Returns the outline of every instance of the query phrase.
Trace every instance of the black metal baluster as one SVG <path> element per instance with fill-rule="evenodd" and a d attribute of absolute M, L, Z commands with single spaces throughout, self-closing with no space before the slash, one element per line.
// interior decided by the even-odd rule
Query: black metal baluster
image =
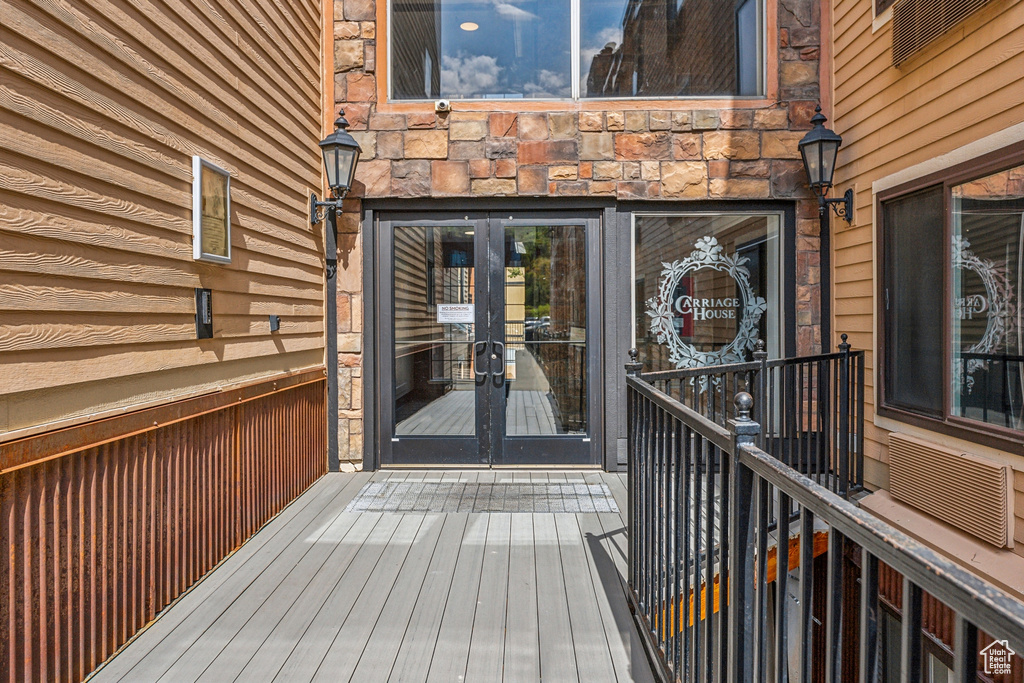
<path fill-rule="evenodd" d="M 788 598 L 787 591 L 789 562 L 790 497 L 779 490 L 777 533 L 776 571 L 775 640 L 776 649 L 775 657 L 776 683 L 788 683 L 788 628 L 786 602 Z"/>
<path fill-rule="evenodd" d="M 864 484 L 864 436 L 865 386 L 865 352 L 859 351 L 857 357 L 857 400 L 856 404 L 857 408 L 856 418 L 854 423 L 857 435 L 855 457 L 857 465 L 857 488 L 862 488 Z"/>
<path fill-rule="evenodd" d="M 693 605 L 690 597 L 691 585 L 690 576 L 693 554 L 693 544 L 690 535 L 690 519 L 691 491 L 693 484 L 693 478 L 691 473 L 693 469 L 693 432 L 687 426 L 683 431 L 684 440 L 683 475 L 683 494 L 681 499 L 683 514 L 683 591 L 680 595 L 683 605 L 683 672 L 682 680 L 689 681 L 693 666 L 692 634 L 690 624 L 693 617 Z"/>
<path fill-rule="evenodd" d="M 718 460 L 720 464 L 718 480 L 719 512 L 717 530 L 719 542 L 719 553 L 718 570 L 719 578 L 718 603 L 719 607 L 718 614 L 719 678 L 723 681 L 727 679 L 728 665 L 728 639 L 730 619 L 730 610 L 728 602 L 729 569 L 731 565 L 731 554 L 733 550 L 729 539 L 731 499 L 730 492 L 730 475 L 732 463 L 729 453 L 716 448 Z"/>
<path fill-rule="evenodd" d="M 844 498 L 848 495 L 850 475 L 849 450 L 850 444 L 850 436 L 849 431 L 851 410 L 850 397 L 850 344 L 846 342 L 849 336 L 845 333 L 841 335 L 842 342 L 839 346 L 842 357 L 840 364 L 840 398 L 840 417 L 839 432 L 840 436 L 839 453 L 839 477 L 837 493 Z"/>
<path fill-rule="evenodd" d="M 916 683 L 923 679 L 922 652 L 922 623 L 921 614 L 923 591 L 908 578 L 904 576 L 903 585 L 902 641 L 901 662 L 901 683 Z"/>
<path fill-rule="evenodd" d="M 801 510 L 800 559 L 800 640 L 801 644 L 800 659 L 801 683 L 812 683 L 812 651 L 814 619 L 813 615 L 814 513 L 804 506 Z"/>
<path fill-rule="evenodd" d="M 702 506 L 703 458 L 704 438 L 698 434 L 695 434 L 693 461 L 695 468 L 693 485 L 694 489 L 693 524 L 694 564 L 693 577 L 693 632 L 694 656 L 693 681 L 702 681 L 705 660 L 703 656 L 701 629 L 702 609 L 705 595 L 702 590 L 702 555 L 701 526 Z"/>
<path fill-rule="evenodd" d="M 716 493 L 715 488 L 715 449 L 711 441 L 705 440 L 703 450 L 706 461 L 704 533 L 706 551 L 704 584 L 705 588 L 704 608 L 705 614 L 704 626 L 705 630 L 706 669 L 705 678 L 709 683 L 713 682 L 715 645 L 714 622 L 715 592 L 714 588 L 715 568 L 715 552 L 714 537 Z"/>
<path fill-rule="evenodd" d="M 859 679 L 860 683 L 875 683 L 878 679 L 878 660 L 879 650 L 878 635 L 879 613 L 879 560 L 866 549 L 862 547 L 861 554 L 860 636 Z"/>
<path fill-rule="evenodd" d="M 978 634 L 978 628 L 959 613 L 955 615 L 954 654 L 954 683 L 977 683 Z"/>
<path fill-rule="evenodd" d="M 843 535 L 832 526 L 829 531 L 829 544 L 827 562 L 827 602 L 826 625 L 826 683 L 839 683 L 841 678 L 842 633 L 843 552 Z"/>
<path fill-rule="evenodd" d="M 756 589 L 757 593 L 756 643 L 757 653 L 755 681 L 765 681 L 767 674 L 766 656 L 767 630 L 767 594 L 768 590 L 767 575 L 768 533 L 770 498 L 771 493 L 768 481 L 758 476 L 756 480 L 757 498 L 757 536 L 756 545 L 757 567 Z"/>

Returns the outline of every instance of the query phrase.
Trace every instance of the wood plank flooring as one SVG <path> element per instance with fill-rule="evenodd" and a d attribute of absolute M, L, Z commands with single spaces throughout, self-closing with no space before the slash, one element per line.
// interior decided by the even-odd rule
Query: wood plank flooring
<path fill-rule="evenodd" d="M 451 391 L 421 408 L 414 414 L 396 425 L 396 436 L 471 436 L 474 432 L 475 421 L 466 417 L 474 415 L 476 408 L 476 394 L 473 390 L 460 389 Z M 518 390 L 513 387 L 508 396 L 506 407 L 506 429 L 509 436 L 533 436 L 565 433 L 560 428 L 547 393 L 534 390 Z"/>
<path fill-rule="evenodd" d="M 96 683 L 118 681 L 261 681 L 556 682 L 653 681 L 652 675 L 632 620 L 621 585 L 626 559 L 625 527 L 621 513 L 344 511 L 364 485 L 371 482 L 607 484 L 621 511 L 626 509 L 624 475 L 587 472 L 467 471 L 388 472 L 327 475 L 165 612 L 90 679 Z"/>

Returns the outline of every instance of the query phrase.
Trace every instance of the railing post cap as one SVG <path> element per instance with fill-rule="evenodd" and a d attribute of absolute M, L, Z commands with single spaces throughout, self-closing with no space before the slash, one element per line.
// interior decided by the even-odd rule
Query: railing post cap
<path fill-rule="evenodd" d="M 845 352 L 849 350 L 851 346 L 848 342 L 848 335 L 844 332 L 841 336 L 841 342 L 838 346 L 841 351 Z"/>
<path fill-rule="evenodd" d="M 738 392 L 734 398 L 734 404 L 736 411 L 736 418 L 728 420 L 730 430 L 735 437 L 747 437 L 741 440 L 748 442 L 751 441 L 750 437 L 760 434 L 760 425 L 751 418 L 754 401 L 753 397 L 748 392 Z"/>
<path fill-rule="evenodd" d="M 767 357 L 767 353 L 765 349 L 765 343 L 763 339 L 758 338 L 755 342 L 753 354 L 753 358 L 759 362 Z"/>
<path fill-rule="evenodd" d="M 635 346 L 629 350 L 630 361 L 624 365 L 628 376 L 639 376 L 643 367 L 642 363 L 638 361 L 639 352 L 637 348 Z"/>

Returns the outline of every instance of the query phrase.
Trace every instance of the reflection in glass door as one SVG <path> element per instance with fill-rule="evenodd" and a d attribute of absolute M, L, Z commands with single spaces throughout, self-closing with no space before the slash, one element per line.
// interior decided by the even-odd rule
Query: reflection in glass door
<path fill-rule="evenodd" d="M 588 296 L 588 283 L 596 280 L 587 251 L 596 241 L 597 220 L 518 220 L 480 216 L 447 221 L 387 222 L 381 232 L 381 253 L 388 258 L 380 281 L 382 298 L 378 330 L 382 349 L 380 417 L 382 464 L 497 465 L 596 465 L 597 448 L 591 444 L 592 416 L 597 400 L 591 392 L 595 353 L 589 323 L 597 318 L 595 297 Z"/>
<path fill-rule="evenodd" d="M 505 228 L 505 285 L 506 387 L 506 435 L 511 436 L 547 436 L 561 434 L 587 434 L 586 375 L 586 273 L 585 228 L 578 226 L 511 226 Z"/>
<path fill-rule="evenodd" d="M 502 220 L 492 227 L 491 244 L 503 252 L 504 268 L 500 291 L 504 321 L 499 333 L 503 335 L 505 363 L 504 391 L 498 396 L 501 413 L 495 432 L 503 435 L 500 464 L 586 464 L 590 458 L 590 414 L 588 324 L 588 226 L 586 221 L 544 221 Z"/>
<path fill-rule="evenodd" d="M 397 462 L 432 464 L 480 464 L 479 424 L 486 376 L 476 368 L 475 350 L 483 357 L 485 349 L 476 343 L 478 324 L 486 320 L 486 303 L 481 311 L 477 305 L 485 288 L 476 277 L 477 250 L 485 248 L 484 238 L 477 238 L 477 222 L 423 223 L 394 226 L 388 233 L 391 254 L 390 283 L 391 318 L 390 335 L 391 366 L 388 399 L 391 450 Z"/>

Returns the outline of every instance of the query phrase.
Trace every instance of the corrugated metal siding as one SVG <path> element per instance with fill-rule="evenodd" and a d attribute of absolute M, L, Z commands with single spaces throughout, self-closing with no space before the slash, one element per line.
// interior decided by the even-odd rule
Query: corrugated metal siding
<path fill-rule="evenodd" d="M 955 615 L 952 609 L 925 591 L 922 597 L 922 630 L 940 643 L 952 654 L 955 644 Z M 902 615 L 903 595 L 903 575 L 883 562 L 879 566 L 879 591 L 881 597 L 898 615 Z M 1012 673 L 1008 676 L 987 677 L 979 673 L 978 681 L 996 681 L 1000 683 L 1024 683 L 1024 659 L 1019 654 L 1013 658 Z M 979 648 L 983 648 L 997 638 L 980 631 L 978 637 Z M 978 672 L 984 671 L 984 664 L 979 652 Z"/>
<path fill-rule="evenodd" d="M 0 572 L 0 681 L 80 681 L 166 606 L 326 471 L 326 425 L 325 380 L 319 380 L 0 475 L 0 545 L 5 551 Z"/>

